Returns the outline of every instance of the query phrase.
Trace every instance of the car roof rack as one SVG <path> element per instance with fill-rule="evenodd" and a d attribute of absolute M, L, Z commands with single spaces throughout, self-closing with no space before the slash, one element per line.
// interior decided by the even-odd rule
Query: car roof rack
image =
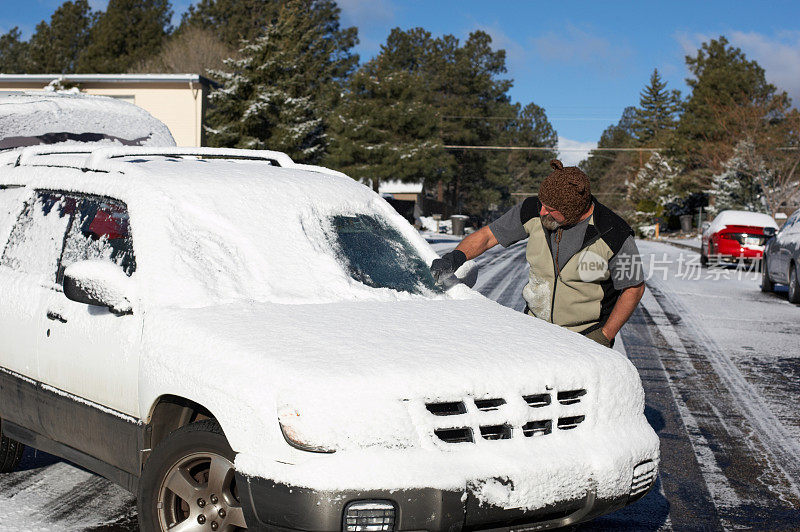
<path fill-rule="evenodd" d="M 162 148 L 146 147 L 108 147 L 91 150 L 89 156 L 84 163 L 83 171 L 102 170 L 102 162 L 117 158 L 135 156 L 146 157 L 150 156 L 169 157 L 184 157 L 216 158 L 265 161 L 275 166 L 284 167 L 292 167 L 296 165 L 289 156 L 284 153 L 275 151 L 222 148 L 188 147 L 166 147 Z"/>
<path fill-rule="evenodd" d="M 16 157 L 14 164 L 15 167 L 27 164 L 32 158 L 40 156 L 55 155 L 63 154 L 66 155 L 76 155 L 89 154 L 93 151 L 93 147 L 85 147 L 71 144 L 65 145 L 37 145 L 26 147 L 15 153 Z"/>

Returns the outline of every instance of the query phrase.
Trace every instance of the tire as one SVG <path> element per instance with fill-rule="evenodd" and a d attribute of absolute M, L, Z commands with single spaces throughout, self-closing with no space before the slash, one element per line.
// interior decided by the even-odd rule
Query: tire
<path fill-rule="evenodd" d="M 2 420 L 0 420 L 0 473 L 8 473 L 14 471 L 17 467 L 22 458 L 24 449 L 24 445 L 10 438 L 8 438 L 2 435 Z"/>
<path fill-rule="evenodd" d="M 767 266 L 767 260 L 765 254 L 761 263 L 761 270 L 762 276 L 761 283 L 760 287 L 762 292 L 774 292 L 774 284 L 770 278 L 768 273 Z"/>
<path fill-rule="evenodd" d="M 790 265 L 789 276 L 789 284 L 788 299 L 790 303 L 796 304 L 800 304 L 800 279 L 798 279 L 798 271 L 797 264 L 793 263 Z"/>
<path fill-rule="evenodd" d="M 139 484 L 137 507 L 141 531 L 151 532 L 164 531 L 188 520 L 196 526 L 187 526 L 186 530 L 232 532 L 246 529 L 244 514 L 237 495 L 233 464 L 235 455 L 217 422 L 213 420 L 202 420 L 177 429 L 156 446 L 145 466 Z"/>

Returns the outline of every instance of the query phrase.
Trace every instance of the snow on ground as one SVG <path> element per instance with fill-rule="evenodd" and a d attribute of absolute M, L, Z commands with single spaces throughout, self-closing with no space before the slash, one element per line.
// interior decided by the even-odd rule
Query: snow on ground
<path fill-rule="evenodd" d="M 721 350 L 766 399 L 770 407 L 795 440 L 800 442 L 800 419 L 796 414 L 800 398 L 800 308 L 787 302 L 785 287 L 778 286 L 779 293 L 767 294 L 760 292 L 760 273 L 737 271 L 734 267 L 700 268 L 698 253 L 656 242 L 638 241 L 645 268 L 650 274 L 652 282 L 656 282 L 678 300 L 690 314 L 683 320 L 696 320 Z M 775 372 L 789 378 L 785 384 L 775 386 Z"/>

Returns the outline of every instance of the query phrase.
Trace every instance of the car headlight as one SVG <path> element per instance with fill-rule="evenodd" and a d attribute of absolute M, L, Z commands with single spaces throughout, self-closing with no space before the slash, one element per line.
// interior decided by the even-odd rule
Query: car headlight
<path fill-rule="evenodd" d="M 313 443 L 309 437 L 304 433 L 299 411 L 286 408 L 280 411 L 278 417 L 279 424 L 284 438 L 287 442 L 291 446 L 304 451 L 320 453 L 332 453 L 337 450 L 324 445 Z"/>

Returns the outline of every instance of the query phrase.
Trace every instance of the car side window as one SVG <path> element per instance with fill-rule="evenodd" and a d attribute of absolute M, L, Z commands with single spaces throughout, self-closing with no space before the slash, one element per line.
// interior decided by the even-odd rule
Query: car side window
<path fill-rule="evenodd" d="M 31 201 L 27 201 L 11 232 L 8 242 L 0 259 L 0 264 L 25 273 L 42 276 L 44 280 L 54 281 L 66 231 L 75 209 L 75 200 L 64 195 L 50 192 L 38 192 Z"/>
<path fill-rule="evenodd" d="M 63 272 L 71 264 L 85 260 L 103 260 L 115 263 L 129 276 L 134 272 L 136 267 L 127 208 L 125 204 L 113 199 L 94 196 L 78 196 L 77 201 L 77 209 L 67 232 L 56 281 L 60 284 L 63 279 Z"/>

